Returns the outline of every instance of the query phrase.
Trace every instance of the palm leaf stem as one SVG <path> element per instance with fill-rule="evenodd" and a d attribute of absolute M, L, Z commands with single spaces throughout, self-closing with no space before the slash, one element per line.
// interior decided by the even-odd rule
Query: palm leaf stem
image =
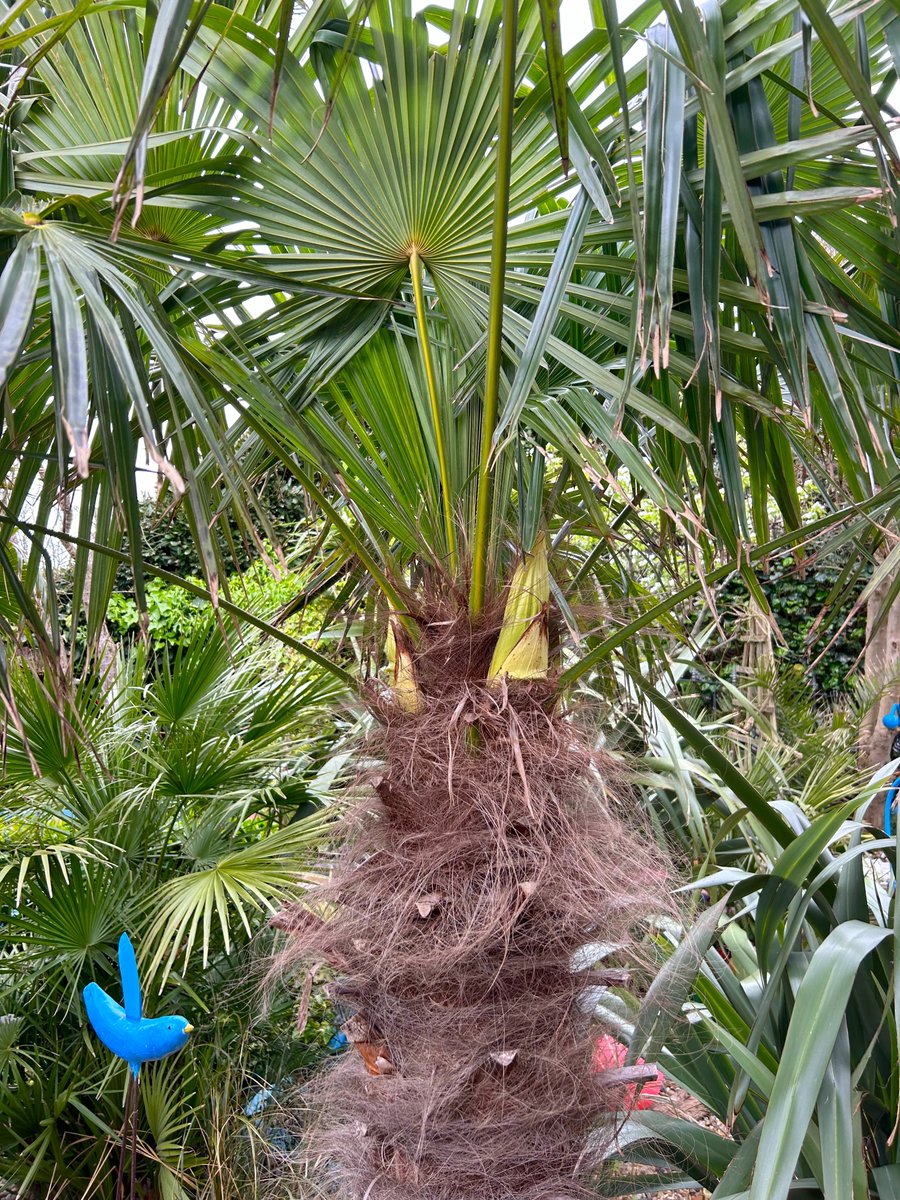
<path fill-rule="evenodd" d="M 501 75 L 499 106 L 499 132 L 497 152 L 497 177 L 492 235 L 491 268 L 485 384 L 477 488 L 475 529 L 472 558 L 472 575 L 469 602 L 470 610 L 474 615 L 481 611 L 484 601 L 489 545 L 490 508 L 492 497 L 491 455 L 498 408 L 502 352 L 502 337 L 511 172 L 517 38 L 518 0 L 503 0 L 502 20 Z"/>
<path fill-rule="evenodd" d="M 436 448 L 439 466 L 444 520 L 451 574 L 456 576 L 458 569 L 458 555 L 445 442 L 435 375 L 428 332 L 422 282 L 422 263 L 417 251 L 413 249 L 410 258 L 410 271 L 412 280 L 416 313 L 433 422 Z"/>

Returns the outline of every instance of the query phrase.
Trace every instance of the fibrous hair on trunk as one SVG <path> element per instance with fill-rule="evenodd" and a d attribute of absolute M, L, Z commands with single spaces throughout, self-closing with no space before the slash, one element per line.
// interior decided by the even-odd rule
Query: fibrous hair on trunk
<path fill-rule="evenodd" d="M 603 1138 L 596 1135 L 628 1094 L 619 1076 L 591 1068 L 598 1029 L 579 1002 L 595 979 L 575 963 L 585 946 L 600 942 L 627 946 L 637 920 L 659 909 L 663 875 L 657 855 L 622 821 L 609 788 L 609 762 L 599 760 L 556 709 L 552 681 L 485 681 L 498 620 L 489 618 L 473 625 L 466 614 L 433 611 L 419 617 L 424 633 L 415 657 L 418 711 L 405 711 L 387 696 L 370 697 L 378 722 L 365 750 L 381 766 L 368 776 L 373 798 L 348 820 L 348 839 L 330 882 L 275 919 L 288 935 L 280 967 L 329 963 L 338 977 L 328 986 L 336 1002 L 352 1015 L 345 1028 L 353 1047 L 324 1072 L 316 1089 L 326 1115 L 313 1146 L 337 1165 L 341 1194 L 351 1200 L 566 1200 L 583 1196 Z"/>

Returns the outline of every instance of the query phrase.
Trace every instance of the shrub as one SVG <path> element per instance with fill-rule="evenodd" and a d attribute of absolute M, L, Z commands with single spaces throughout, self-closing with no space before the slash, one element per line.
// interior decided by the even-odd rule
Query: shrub
<path fill-rule="evenodd" d="M 192 1176 L 195 1186 L 236 1164 L 255 1124 L 242 1110 L 256 1093 L 287 1077 L 297 1078 L 326 1052 L 325 1011 L 303 1039 L 296 1034 L 290 997 L 276 990 L 267 1016 L 260 1018 L 255 959 L 267 953 L 266 917 L 272 906 L 299 894 L 330 832 L 333 809 L 325 799 L 326 761 L 340 730 L 323 714 L 334 711 L 339 692 L 331 677 L 292 657 L 273 670 L 271 653 L 246 632 L 227 645 L 219 628 L 207 621 L 168 659 L 148 670 L 141 650 L 131 653 L 109 692 L 88 678 L 68 698 L 51 695 L 34 675 L 17 679 L 17 696 L 29 746 L 11 736 L 7 749 L 0 848 L 0 1179 L 62 1195 L 113 1195 L 126 1068 L 101 1047 L 86 1026 L 80 992 L 90 978 L 117 995 L 116 940 L 125 927 L 138 949 L 148 1013 L 187 1012 L 197 1031 L 186 1051 L 142 1073 L 138 1179 L 145 1195 L 179 1196 Z"/>

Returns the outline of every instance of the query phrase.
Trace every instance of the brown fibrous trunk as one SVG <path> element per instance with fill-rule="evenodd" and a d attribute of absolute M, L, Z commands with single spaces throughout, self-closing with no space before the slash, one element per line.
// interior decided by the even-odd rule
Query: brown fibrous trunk
<path fill-rule="evenodd" d="M 421 700 L 418 712 L 405 712 L 386 696 L 371 696 L 378 724 L 366 747 L 372 800 L 350 818 L 343 855 L 328 884 L 276 919 L 288 935 L 283 964 L 328 963 L 335 971 L 330 994 L 352 1016 L 345 1027 L 353 1047 L 322 1075 L 317 1089 L 325 1114 L 314 1148 L 338 1166 L 342 1194 L 355 1200 L 567 1200 L 587 1194 L 587 1181 L 609 1140 L 613 1114 L 630 1094 L 618 1075 L 591 1067 L 598 1030 L 587 999 L 599 943 L 618 946 L 621 962 L 639 919 L 659 910 L 664 876 L 657 856 L 617 813 L 623 803 L 610 791 L 610 763 L 587 748 L 574 726 L 557 711 L 555 689 L 549 681 L 484 682 L 498 623 L 487 619 L 472 627 L 466 614 L 433 612 L 421 618 L 423 635 L 414 666 Z"/>

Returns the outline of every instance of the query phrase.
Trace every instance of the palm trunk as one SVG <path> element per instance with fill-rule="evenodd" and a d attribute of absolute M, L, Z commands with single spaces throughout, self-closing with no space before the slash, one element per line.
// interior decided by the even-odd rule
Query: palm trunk
<path fill-rule="evenodd" d="M 604 978 L 572 960 L 588 944 L 626 944 L 635 919 L 656 909 L 662 877 L 653 853 L 614 815 L 606 762 L 599 762 L 556 710 L 555 688 L 545 681 L 485 683 L 499 623 L 454 612 L 419 615 L 424 634 L 414 664 L 420 699 L 416 712 L 383 698 L 371 701 L 380 725 L 367 749 L 382 765 L 369 781 L 378 799 L 354 820 L 342 862 L 329 885 L 277 921 L 290 931 L 288 957 L 308 963 L 328 962 L 339 975 L 329 987 L 335 1000 L 354 1014 L 345 1027 L 353 1046 L 322 1079 L 320 1091 L 327 1115 L 317 1146 L 340 1165 L 343 1195 L 359 1200 L 478 1200 L 496 1196 L 554 1200 L 583 1195 L 599 1142 L 586 1149 L 586 1135 L 624 1101 L 622 1073 L 596 1074 L 591 1063 L 597 1031 L 586 1014 L 585 989 Z"/>

